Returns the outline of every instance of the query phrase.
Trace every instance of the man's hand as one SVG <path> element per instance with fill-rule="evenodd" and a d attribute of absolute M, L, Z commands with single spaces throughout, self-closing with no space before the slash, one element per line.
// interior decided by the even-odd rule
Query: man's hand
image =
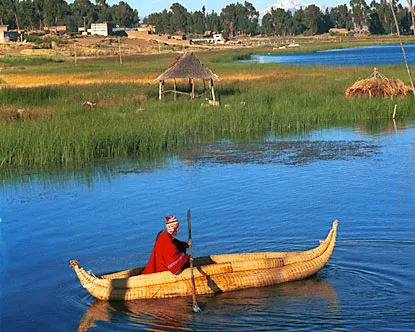
<path fill-rule="evenodd" d="M 192 245 L 192 241 L 190 239 L 187 244 L 188 244 L 188 248 L 189 247 Z"/>

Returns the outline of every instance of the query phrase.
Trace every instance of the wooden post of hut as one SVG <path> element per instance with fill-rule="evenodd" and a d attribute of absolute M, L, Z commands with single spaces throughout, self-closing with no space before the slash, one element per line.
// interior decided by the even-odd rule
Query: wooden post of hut
<path fill-rule="evenodd" d="M 211 92 L 212 100 L 215 101 L 216 101 L 215 94 L 214 90 L 213 79 L 210 79 L 209 83 L 209 87 Z"/>
<path fill-rule="evenodd" d="M 217 76 L 202 64 L 200 62 L 194 54 L 193 52 L 191 53 L 186 52 L 178 58 L 169 68 L 156 79 L 159 83 L 159 100 L 164 99 L 164 92 L 173 92 L 175 101 L 178 93 L 183 94 L 190 95 L 190 99 L 195 99 L 195 79 L 200 79 L 204 82 L 209 79 L 209 87 L 213 100 L 216 101 L 213 86 L 213 79 L 217 78 Z M 191 86 L 191 92 L 178 92 L 176 79 L 187 80 Z M 164 90 L 164 80 L 173 80 L 173 90 Z"/>
<path fill-rule="evenodd" d="M 159 100 L 162 100 L 161 94 L 162 88 L 162 81 L 159 81 Z"/>
<path fill-rule="evenodd" d="M 160 80 L 159 83 L 159 100 L 163 100 L 164 98 L 164 80 Z"/>

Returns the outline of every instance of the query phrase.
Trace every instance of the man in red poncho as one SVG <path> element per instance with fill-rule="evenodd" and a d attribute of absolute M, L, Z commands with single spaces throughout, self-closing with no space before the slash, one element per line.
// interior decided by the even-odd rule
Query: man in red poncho
<path fill-rule="evenodd" d="M 174 216 L 166 216 L 166 231 L 162 231 L 158 234 L 150 259 L 141 274 L 148 274 L 170 270 L 174 274 L 180 273 L 187 265 L 189 257 L 186 253 L 186 249 L 189 247 L 188 243 L 177 240 L 173 236 L 177 234 L 179 227 L 179 220 Z"/>

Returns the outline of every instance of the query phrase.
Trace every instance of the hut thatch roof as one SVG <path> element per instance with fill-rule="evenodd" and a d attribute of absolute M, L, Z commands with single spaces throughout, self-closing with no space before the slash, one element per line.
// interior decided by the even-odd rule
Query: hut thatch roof
<path fill-rule="evenodd" d="M 217 78 L 215 74 L 202 64 L 200 62 L 193 52 L 190 53 L 186 52 L 178 58 L 176 60 L 166 71 L 156 78 L 157 81 L 162 81 L 170 79 L 190 79 L 190 78 L 207 80 Z"/>

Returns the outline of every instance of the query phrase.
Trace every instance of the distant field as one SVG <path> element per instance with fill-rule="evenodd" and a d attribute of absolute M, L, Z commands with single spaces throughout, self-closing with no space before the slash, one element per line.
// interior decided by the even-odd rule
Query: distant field
<path fill-rule="evenodd" d="M 74 57 L 72 53 L 65 52 L 52 56 L 54 50 L 46 50 L 50 55 L 44 56 L 41 51 L 37 56 L 24 55 L 0 56 L 0 87 L 11 87 L 15 88 L 36 87 L 54 85 L 122 84 L 154 84 L 153 80 L 170 65 L 177 55 L 177 51 L 193 50 L 189 48 L 181 48 L 165 46 L 164 52 L 151 54 L 128 52 L 124 51 L 121 55 L 102 56 L 92 54 L 82 57 Z M 248 59 L 251 54 L 258 53 L 278 53 L 311 52 L 328 49 L 353 47 L 383 43 L 397 43 L 398 39 L 391 37 L 364 37 L 366 38 L 318 36 L 319 37 L 261 38 L 252 38 L 243 42 L 254 46 L 240 46 L 232 48 L 214 47 L 207 50 L 194 49 L 201 61 L 218 74 L 222 82 L 248 79 L 257 80 L 265 78 L 278 78 L 279 74 L 262 69 L 257 64 L 254 68 L 234 63 L 237 59 Z M 299 47 L 287 48 L 281 48 L 291 43 L 296 43 Z M 413 37 L 405 37 L 405 43 L 413 42 Z M 73 52 L 73 44 L 64 46 Z M 128 48 L 130 40 L 126 39 L 124 47 Z M 95 43 L 99 43 L 99 39 L 94 38 Z M 94 43 L 91 47 L 96 47 Z"/>

